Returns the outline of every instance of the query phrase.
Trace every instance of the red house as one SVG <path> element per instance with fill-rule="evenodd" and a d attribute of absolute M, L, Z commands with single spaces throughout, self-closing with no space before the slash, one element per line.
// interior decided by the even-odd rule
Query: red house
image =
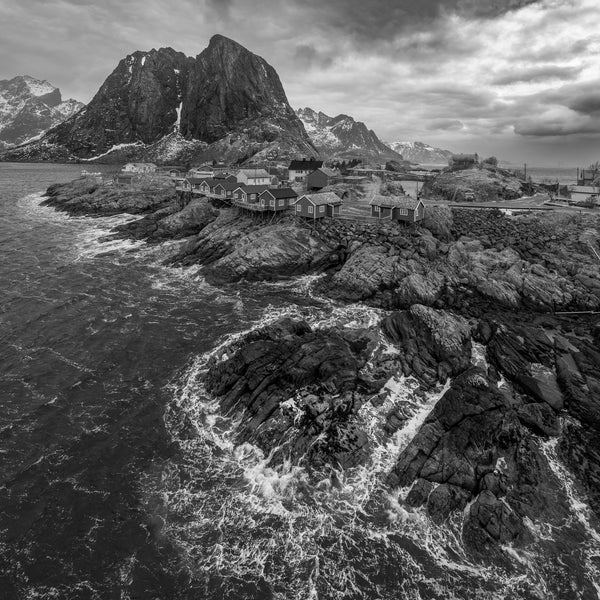
<path fill-rule="evenodd" d="M 270 211 L 274 211 L 277 212 L 287 210 L 296 202 L 297 194 L 292 188 L 274 188 L 263 191 L 259 196 L 260 204 Z"/>
<path fill-rule="evenodd" d="M 219 179 L 219 181 L 212 189 L 212 193 L 215 197 L 223 199 L 233 199 L 233 194 L 234 190 L 241 186 L 235 181 L 229 181 L 225 179 Z"/>
<path fill-rule="evenodd" d="M 337 182 L 340 181 L 340 177 L 338 173 L 333 170 L 326 167 L 321 167 L 310 173 L 306 178 L 307 189 L 314 190 L 318 190 Z"/>
<path fill-rule="evenodd" d="M 387 220 L 394 220 L 408 222 L 418 222 L 424 218 L 425 206 L 421 200 L 406 196 L 375 196 L 371 201 L 371 216 Z"/>
<path fill-rule="evenodd" d="M 233 191 L 233 203 L 239 206 L 254 204 L 258 204 L 258 195 L 267 190 L 268 186 L 263 185 L 259 186 L 247 186 L 238 184 L 236 188 Z"/>
<path fill-rule="evenodd" d="M 302 217 L 314 219 L 318 219 L 326 217 L 335 217 L 340 215 L 342 202 L 339 196 L 332 192 L 323 192 L 325 193 L 307 194 L 300 197 L 295 204 L 295 214 Z"/>

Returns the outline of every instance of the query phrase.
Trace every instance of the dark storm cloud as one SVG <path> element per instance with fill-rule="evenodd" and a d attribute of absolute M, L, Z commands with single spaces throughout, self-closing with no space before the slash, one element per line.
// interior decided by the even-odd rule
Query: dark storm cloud
<path fill-rule="evenodd" d="M 572 101 L 568 107 L 577 112 L 588 115 L 600 115 L 600 92 L 596 91 L 585 94 L 572 100 Z"/>
<path fill-rule="evenodd" d="M 330 0 L 326 2 L 319 0 L 306 0 L 305 6 L 314 13 L 316 27 L 321 23 L 326 24 L 328 28 L 345 32 L 360 42 L 371 44 L 394 39 L 407 30 L 431 26 L 433 22 L 449 14 L 456 14 L 470 18 L 492 19 L 508 12 L 533 4 L 541 2 L 541 0 L 378 0 Z"/>
<path fill-rule="evenodd" d="M 501 86 L 524 82 L 526 83 L 541 82 L 555 79 L 566 80 L 575 80 L 581 71 L 581 68 L 560 66 L 556 65 L 541 65 L 522 69 L 512 69 L 497 75 L 490 83 Z"/>
<path fill-rule="evenodd" d="M 309 68 L 316 66 L 326 68 L 332 65 L 333 61 L 333 57 L 329 56 L 322 52 L 316 49 L 314 45 L 306 44 L 300 44 L 295 47 L 294 60 L 300 68 Z"/>
<path fill-rule="evenodd" d="M 515 133 L 528 137 L 561 137 L 577 135 L 594 135 L 600 133 L 600 120 L 591 120 L 583 122 L 579 122 L 575 120 L 563 119 L 550 120 L 536 119 L 525 121 L 515 126 Z"/>
<path fill-rule="evenodd" d="M 430 122 L 427 126 L 427 129 L 434 131 L 436 130 L 449 131 L 458 131 L 463 129 L 464 125 L 462 121 L 454 119 L 439 119 Z"/>

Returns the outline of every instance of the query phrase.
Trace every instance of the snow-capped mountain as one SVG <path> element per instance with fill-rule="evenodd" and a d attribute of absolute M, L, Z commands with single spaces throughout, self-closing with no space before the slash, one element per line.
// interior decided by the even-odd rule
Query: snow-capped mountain
<path fill-rule="evenodd" d="M 382 142 L 373 131 L 368 129 L 364 123 L 356 121 L 350 116 L 342 114 L 332 117 L 307 107 L 296 111 L 313 143 L 323 155 L 342 158 L 348 158 L 361 157 L 365 158 L 401 160 L 402 156 Z"/>
<path fill-rule="evenodd" d="M 47 130 L 57 125 L 70 117 L 81 109 L 84 105 L 76 100 L 70 99 L 63 101 L 60 90 L 46 81 L 37 79 L 26 75 L 15 77 L 9 80 L 0 80 L 0 148 L 6 148 L 23 143 L 42 134 Z"/>
<path fill-rule="evenodd" d="M 447 165 L 449 159 L 453 153 L 447 150 L 437 148 L 421 142 L 403 142 L 387 142 L 388 146 L 403 156 L 405 160 L 422 164 L 442 164 Z"/>

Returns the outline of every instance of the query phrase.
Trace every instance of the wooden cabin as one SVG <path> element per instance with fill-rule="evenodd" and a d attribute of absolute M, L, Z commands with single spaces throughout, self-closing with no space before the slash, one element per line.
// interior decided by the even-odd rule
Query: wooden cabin
<path fill-rule="evenodd" d="M 258 196 L 263 192 L 268 189 L 268 186 L 247 186 L 238 184 L 238 185 L 233 191 L 233 200 L 236 205 L 258 204 Z"/>
<path fill-rule="evenodd" d="M 233 194 L 234 190 L 241 186 L 235 181 L 230 181 L 226 179 L 219 179 L 217 184 L 212 188 L 212 192 L 214 196 L 219 198 L 233 200 Z"/>
<path fill-rule="evenodd" d="M 295 215 L 302 217 L 314 219 L 318 219 L 326 217 L 338 217 L 341 213 L 341 209 L 342 201 L 338 195 L 332 192 L 323 192 L 325 193 L 307 194 L 302 196 L 295 202 Z"/>
<path fill-rule="evenodd" d="M 451 170 L 453 171 L 470 169 L 476 167 L 479 163 L 479 158 L 477 153 L 473 154 L 453 154 L 450 158 L 448 163 Z"/>
<path fill-rule="evenodd" d="M 202 185 L 207 179 L 205 178 L 187 177 L 185 181 L 186 181 L 190 188 L 182 191 L 190 191 L 195 194 L 203 194 Z"/>
<path fill-rule="evenodd" d="M 306 178 L 307 189 L 312 190 L 318 190 L 338 182 L 340 179 L 340 175 L 335 171 L 326 167 L 321 167 L 308 174 Z"/>
<path fill-rule="evenodd" d="M 378 195 L 373 198 L 370 203 L 371 207 L 371 216 L 384 220 L 393 220 L 407 222 L 416 222 L 421 221 L 424 217 L 425 211 L 425 207 L 422 201 L 407 195 L 403 196 L 384 196 Z"/>
<path fill-rule="evenodd" d="M 203 179 L 203 180 L 199 187 L 201 193 L 207 196 L 213 194 L 214 187 L 222 181 L 213 178 Z"/>
<path fill-rule="evenodd" d="M 277 212 L 287 210 L 296 202 L 297 194 L 292 188 L 273 188 L 264 191 L 258 195 L 260 204 L 270 211 L 274 211 Z"/>
<path fill-rule="evenodd" d="M 303 181 L 309 174 L 317 169 L 320 169 L 323 165 L 323 161 L 311 159 L 303 159 L 301 160 L 292 160 L 288 168 L 289 173 L 288 177 L 289 181 Z"/>

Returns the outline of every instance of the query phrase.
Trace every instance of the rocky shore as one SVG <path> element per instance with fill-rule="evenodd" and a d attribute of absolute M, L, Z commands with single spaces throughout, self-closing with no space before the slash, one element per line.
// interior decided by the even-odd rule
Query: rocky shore
<path fill-rule="evenodd" d="M 409 408 L 388 403 L 390 378 L 412 377 L 418 382 L 417 394 L 425 394 L 445 383 L 448 387 L 385 476 L 388 490 L 409 490 L 398 497 L 408 509 L 423 506 L 434 521 L 459 523 L 466 550 L 479 562 L 508 560 L 504 547 L 524 548 L 540 541 L 531 523 L 544 523 L 559 529 L 572 509 L 563 484 L 551 469 L 552 452 L 568 467 L 581 498 L 585 498 L 597 520 L 600 515 L 600 321 L 600 306 L 600 218 L 588 215 L 552 214 L 507 217 L 498 211 L 473 211 L 430 206 L 420 227 L 329 219 L 314 225 L 287 216 L 266 221 L 199 198 L 182 208 L 172 193 L 91 189 L 79 183 L 49 188 L 47 203 L 72 214 L 112 214 L 125 211 L 145 216 L 114 233 L 154 242 L 171 238 L 187 238 L 170 263 L 176 266 L 199 264 L 207 281 L 218 284 L 289 277 L 306 273 L 324 273 L 314 291 L 341 303 L 360 302 L 389 311 L 377 326 L 315 328 L 300 320 L 283 319 L 244 336 L 211 362 L 205 380 L 207 391 L 217 398 L 224 413 L 239 417 L 238 439 L 254 441 L 277 460 L 292 459 L 322 471 L 369 464 L 373 443 L 391 439 L 413 416 Z M 382 426 L 374 433 L 367 416 L 383 407 L 387 410 Z"/>

